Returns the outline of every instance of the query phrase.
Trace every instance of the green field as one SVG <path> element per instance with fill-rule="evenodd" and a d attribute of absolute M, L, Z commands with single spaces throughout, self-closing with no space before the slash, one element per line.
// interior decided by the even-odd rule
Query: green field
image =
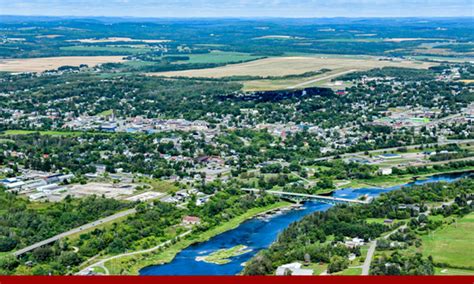
<path fill-rule="evenodd" d="M 145 177 L 139 177 L 137 182 L 145 183 L 151 186 L 152 190 L 155 191 L 166 193 L 173 193 L 178 192 L 179 188 L 175 186 L 172 182 L 159 180 L 160 179 L 156 179 Z"/>
<path fill-rule="evenodd" d="M 219 64 L 224 63 L 228 63 L 246 61 L 257 59 L 262 57 L 258 56 L 251 55 L 247 53 L 234 52 L 212 51 L 211 53 L 203 54 L 189 54 L 189 60 L 182 62 L 189 63 L 199 64 L 210 63 Z"/>
<path fill-rule="evenodd" d="M 310 264 L 304 267 L 304 269 L 313 269 L 313 275 L 319 275 L 325 271 L 327 270 L 327 264 L 311 263 Z"/>
<path fill-rule="evenodd" d="M 5 130 L 2 135 L 23 135 L 35 133 L 39 133 L 42 135 L 62 136 L 78 136 L 82 134 L 84 132 L 74 131 L 44 131 L 26 130 Z"/>
<path fill-rule="evenodd" d="M 107 110 L 106 110 L 97 114 L 97 116 L 109 116 L 113 114 L 113 110 L 111 109 Z"/>
<path fill-rule="evenodd" d="M 435 267 L 435 275 L 474 275 L 474 270 L 461 269 L 447 268 L 443 268 Z"/>
<path fill-rule="evenodd" d="M 472 246 L 474 243 L 474 219 L 474 213 L 470 213 L 470 214 L 460 219 L 455 223 L 449 225 L 426 236 L 422 236 L 423 244 L 423 252 L 426 256 L 431 255 L 433 258 L 435 263 L 443 263 L 460 267 L 474 267 L 474 258 L 472 252 Z"/>
<path fill-rule="evenodd" d="M 353 268 L 351 267 L 348 268 L 342 271 L 331 274 L 334 275 L 344 275 L 348 276 L 361 275 L 362 273 L 362 268 L 356 267 Z"/>

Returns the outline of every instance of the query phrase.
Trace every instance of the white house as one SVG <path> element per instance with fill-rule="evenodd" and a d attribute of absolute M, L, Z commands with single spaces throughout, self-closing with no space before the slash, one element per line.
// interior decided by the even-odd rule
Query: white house
<path fill-rule="evenodd" d="M 392 174 L 392 168 L 380 168 L 379 171 L 380 174 L 383 175 L 388 175 Z"/>
<path fill-rule="evenodd" d="M 291 263 L 279 266 L 276 271 L 275 275 L 280 276 L 288 275 L 297 276 L 308 276 L 313 275 L 313 270 L 311 269 L 303 269 L 301 268 L 302 264 L 297 262 L 293 262 L 295 263 Z"/>

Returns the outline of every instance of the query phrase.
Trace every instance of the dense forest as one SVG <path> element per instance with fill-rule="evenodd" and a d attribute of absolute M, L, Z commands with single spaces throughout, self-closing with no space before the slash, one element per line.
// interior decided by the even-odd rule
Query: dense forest
<path fill-rule="evenodd" d="M 73 40 L 113 37 L 128 37 L 136 40 L 112 43 L 119 47 L 125 44 L 142 44 L 141 39 L 158 40 L 162 42 L 147 42 L 148 49 L 143 51 L 145 58 L 155 58 L 154 54 L 166 53 L 175 56 L 180 56 L 192 53 L 204 53 L 217 46 L 224 51 L 236 51 L 262 55 L 279 55 L 291 52 L 351 54 L 359 54 L 362 49 L 365 54 L 382 55 L 412 55 L 421 42 L 441 41 L 446 43 L 450 40 L 461 39 L 466 42 L 473 39 L 472 28 L 468 18 L 448 19 L 431 19 L 424 21 L 409 18 L 403 19 L 306 19 L 302 20 L 288 19 L 223 19 L 209 20 L 143 19 L 143 22 L 131 20 L 98 18 L 80 19 L 30 18 L 2 16 L 0 26 L 5 37 L 25 39 L 21 41 L 8 41 L 0 46 L 0 56 L 6 58 L 17 57 L 34 57 L 79 55 L 136 55 L 138 50 L 118 48 L 106 49 L 107 43 L 103 42 L 82 43 Z M 396 41 L 384 40 L 391 38 L 426 38 L 432 40 L 418 41 Z M 469 45 L 449 47 L 458 51 L 469 50 Z M 449 29 L 440 28 L 448 25 Z"/>

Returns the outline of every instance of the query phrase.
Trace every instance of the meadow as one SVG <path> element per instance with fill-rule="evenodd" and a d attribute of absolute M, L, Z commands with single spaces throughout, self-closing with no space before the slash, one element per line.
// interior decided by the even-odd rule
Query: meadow
<path fill-rule="evenodd" d="M 190 59 L 184 63 L 211 63 L 216 64 L 225 63 L 240 62 L 252 60 L 262 58 L 261 56 L 252 55 L 248 53 L 236 52 L 231 52 L 217 51 L 217 50 L 209 53 L 201 54 L 192 54 L 186 55 Z"/>
<path fill-rule="evenodd" d="M 469 215 L 457 220 L 457 222 L 449 225 L 433 232 L 428 235 L 422 237 L 423 243 L 423 252 L 426 256 L 431 255 L 433 258 L 435 263 L 443 263 L 458 267 L 474 267 L 474 258 L 471 250 L 467 249 L 474 243 L 474 235 L 466 232 L 472 232 L 474 229 L 474 213 L 470 213 Z"/>

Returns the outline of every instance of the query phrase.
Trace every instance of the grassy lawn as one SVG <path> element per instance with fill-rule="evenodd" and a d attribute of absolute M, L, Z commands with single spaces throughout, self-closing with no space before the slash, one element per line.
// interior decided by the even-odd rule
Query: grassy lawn
<path fill-rule="evenodd" d="M 97 266 L 98 267 L 94 267 L 93 270 L 95 273 L 101 274 L 105 275 L 106 274 L 106 270 L 105 272 L 104 268 Z"/>
<path fill-rule="evenodd" d="M 140 177 L 138 181 L 141 182 L 145 183 L 151 186 L 152 190 L 154 191 L 166 193 L 171 193 L 176 192 L 180 189 L 179 188 L 175 186 L 172 182 L 166 181 L 144 177 Z"/>
<path fill-rule="evenodd" d="M 472 254 L 472 245 L 474 242 L 474 234 L 471 233 L 474 231 L 474 213 L 472 213 L 458 220 L 457 222 L 442 228 L 426 236 L 422 236 L 423 244 L 423 252 L 426 256 L 431 255 L 435 262 L 449 264 L 459 266 L 467 266 L 474 267 L 474 258 Z"/>
<path fill-rule="evenodd" d="M 282 201 L 265 207 L 251 209 L 244 214 L 232 219 L 229 221 L 221 225 L 199 234 L 193 234 L 171 245 L 163 250 L 158 250 L 154 252 L 115 259 L 106 263 L 105 264 L 111 274 L 116 275 L 123 274 L 138 275 L 139 270 L 147 266 L 168 263 L 182 250 L 193 244 L 206 241 L 215 236 L 235 228 L 244 221 L 264 212 L 287 206 L 291 203 Z"/>
<path fill-rule="evenodd" d="M 42 135 L 65 136 L 78 136 L 82 134 L 84 132 L 74 131 L 44 131 L 26 130 L 7 130 L 1 135 L 22 135 L 35 133 L 39 133 Z"/>
<path fill-rule="evenodd" d="M 435 275 L 474 275 L 474 270 L 461 269 L 447 268 L 443 268 L 435 267 Z"/>
<path fill-rule="evenodd" d="M 362 271 L 362 268 L 348 268 L 344 270 L 339 272 L 334 273 L 331 275 L 344 275 L 348 276 L 361 275 Z"/>
<path fill-rule="evenodd" d="M 325 271 L 326 271 L 328 265 L 326 264 L 322 264 L 312 263 L 308 265 L 303 267 L 305 269 L 313 269 L 313 275 L 319 275 Z"/>
<path fill-rule="evenodd" d="M 97 114 L 97 116 L 109 116 L 113 114 L 113 110 L 111 109 L 107 110 L 106 110 Z"/>

